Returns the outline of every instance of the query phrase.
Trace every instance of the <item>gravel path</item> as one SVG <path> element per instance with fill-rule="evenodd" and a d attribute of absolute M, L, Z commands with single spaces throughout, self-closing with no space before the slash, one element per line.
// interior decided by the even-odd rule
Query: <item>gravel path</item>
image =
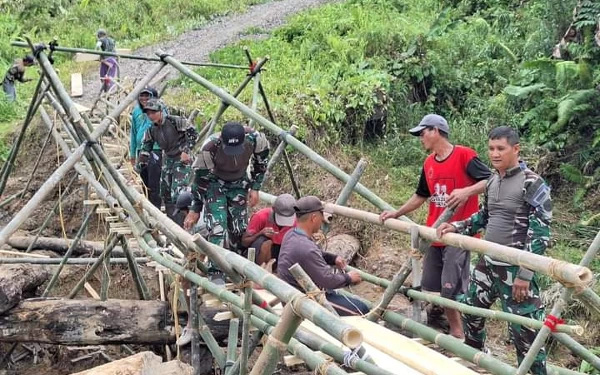
<path fill-rule="evenodd" d="M 134 54 L 144 56 L 154 56 L 155 51 L 159 48 L 171 54 L 180 61 L 188 61 L 207 62 L 210 53 L 229 44 L 235 43 L 243 38 L 242 33 L 250 27 L 258 27 L 264 31 L 269 31 L 285 23 L 287 17 L 302 11 L 339 0 L 278 0 L 250 7 L 246 13 L 227 16 L 216 19 L 198 29 L 189 31 L 182 34 L 174 40 L 163 42 L 135 50 Z M 128 59 L 120 59 L 121 78 L 141 78 L 150 70 L 153 63 L 144 61 Z M 84 77 L 84 95 L 83 102 L 91 102 L 96 96 L 100 86 L 96 72 Z M 173 68 L 168 67 L 170 73 L 174 76 L 176 75 Z"/>

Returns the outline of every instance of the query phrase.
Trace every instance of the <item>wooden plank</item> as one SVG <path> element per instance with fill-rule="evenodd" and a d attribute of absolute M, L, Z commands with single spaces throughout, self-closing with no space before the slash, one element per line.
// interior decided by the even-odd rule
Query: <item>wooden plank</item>
<path fill-rule="evenodd" d="M 77 62 L 81 62 L 98 61 L 100 56 L 95 54 L 83 53 L 75 53 L 74 57 L 74 61 Z"/>
<path fill-rule="evenodd" d="M 71 96 L 74 97 L 81 97 L 83 94 L 83 89 L 82 74 L 80 73 L 72 73 L 71 76 Z"/>
<path fill-rule="evenodd" d="M 0 250 L 0 254 L 14 255 L 23 257 L 34 258 L 50 258 L 50 256 L 48 255 L 31 253 L 27 253 L 23 252 L 6 250 Z"/>
<path fill-rule="evenodd" d="M 357 328 L 362 332 L 364 342 L 417 370 L 424 374 L 439 375 L 476 375 L 477 373 L 443 355 L 416 342 L 404 336 L 390 330 L 376 323 L 371 322 L 361 317 L 344 317 L 343 320 Z"/>
<path fill-rule="evenodd" d="M 90 110 L 91 109 L 85 106 L 74 102 L 74 104 L 79 113 L 85 112 L 89 112 Z"/>
<path fill-rule="evenodd" d="M 93 200 L 84 200 L 83 204 L 86 205 L 104 205 L 105 203 L 105 201 L 101 199 L 97 199 Z"/>
<path fill-rule="evenodd" d="M 86 290 L 94 299 L 99 300 L 101 299 L 100 296 L 88 282 L 87 281 L 84 285 L 84 287 Z"/>
<path fill-rule="evenodd" d="M 220 312 L 214 315 L 213 320 L 216 321 L 221 321 L 230 320 L 234 318 L 234 314 L 229 311 L 222 311 L 224 312 Z"/>
<path fill-rule="evenodd" d="M 412 368 L 392 357 L 375 348 L 367 343 L 363 342 L 363 346 L 366 350 L 377 366 L 396 374 L 409 375 L 423 375 L 423 373 Z M 308 320 L 305 320 L 300 326 L 305 329 L 327 341 L 345 350 L 350 350 L 341 343 L 326 332 Z"/>

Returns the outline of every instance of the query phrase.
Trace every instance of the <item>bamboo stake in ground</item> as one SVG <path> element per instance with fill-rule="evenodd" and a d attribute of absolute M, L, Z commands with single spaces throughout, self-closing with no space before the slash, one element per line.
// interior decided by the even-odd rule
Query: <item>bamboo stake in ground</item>
<path fill-rule="evenodd" d="M 196 284 L 192 283 L 191 282 L 189 291 L 190 293 L 190 298 L 189 315 L 188 319 L 191 319 L 192 332 L 191 347 L 191 362 L 193 369 L 193 375 L 201 375 L 201 370 L 200 366 L 201 364 L 200 345 L 198 311 L 198 288 Z"/>
<path fill-rule="evenodd" d="M 102 265 L 107 256 L 109 256 L 112 250 L 118 241 L 118 237 L 116 235 L 112 234 L 107 242 L 106 248 L 104 252 L 100 256 L 96 262 L 91 266 L 78 283 L 72 290 L 69 294 L 67 298 L 72 299 L 74 298 L 84 285 L 92 274 Z"/>
<path fill-rule="evenodd" d="M 121 243 L 123 251 L 128 262 L 129 269 L 132 275 L 133 280 L 137 290 L 139 298 L 143 300 L 150 300 L 151 296 L 145 281 L 141 274 L 136 261 L 135 260 L 134 255 L 129 246 L 127 239 L 123 236 L 121 236 Z"/>
<path fill-rule="evenodd" d="M 302 318 L 295 313 L 295 306 L 296 300 L 291 300 L 284 308 L 281 318 L 267 339 L 266 343 L 250 374 L 251 375 L 271 375 L 276 367 L 281 355 L 287 351 L 288 343 L 299 326 L 302 322 Z"/>
<path fill-rule="evenodd" d="M 238 333 L 239 327 L 239 318 L 234 318 L 230 320 L 230 324 L 228 340 L 227 351 L 227 358 L 225 366 L 225 375 L 233 375 L 231 370 L 236 360 L 237 352 Z"/>
<path fill-rule="evenodd" d="M 94 205 L 90 211 L 83 220 L 82 224 L 69 248 L 63 257 L 58 267 L 52 277 L 47 286 L 42 294 L 42 297 L 46 297 L 49 293 L 55 284 L 64 266 L 71 255 L 74 249 L 78 244 L 88 225 L 91 218 L 95 213 L 97 206 L 98 205 Z"/>
<path fill-rule="evenodd" d="M 246 375 L 248 370 L 248 363 L 250 338 L 249 334 L 250 330 L 250 319 L 252 304 L 252 291 L 253 293 L 251 282 L 246 281 L 244 288 L 244 309 L 242 333 L 241 350 L 240 356 L 239 358 L 240 362 L 239 375 Z M 256 248 L 248 248 L 248 260 L 251 262 L 255 262 Z"/>
<path fill-rule="evenodd" d="M 552 333 L 552 329 L 546 325 L 543 325 L 539 331 L 534 341 L 531 345 L 529 350 L 518 367 L 517 375 L 525 375 L 529 370 L 539 352 L 544 345 L 548 336 Z M 550 314 L 557 319 L 559 319 L 564 309 L 570 301 L 573 292 L 573 288 L 563 288 L 559 299 L 555 302 Z M 600 250 L 600 230 L 596 235 L 593 241 L 580 262 L 580 266 L 587 267 L 594 259 Z"/>
<path fill-rule="evenodd" d="M 288 143 L 284 140 L 281 140 L 277 147 L 269 159 L 266 172 L 263 181 L 263 186 L 265 183 L 272 174 L 272 171 L 283 155 L 283 153 Z M 289 131 L 290 135 L 295 135 L 298 128 L 296 125 L 292 125 Z"/>

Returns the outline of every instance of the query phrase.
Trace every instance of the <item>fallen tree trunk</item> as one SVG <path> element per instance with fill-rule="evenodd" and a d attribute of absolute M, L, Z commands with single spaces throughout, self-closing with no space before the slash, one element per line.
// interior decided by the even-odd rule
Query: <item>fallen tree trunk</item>
<path fill-rule="evenodd" d="M 61 238 L 43 237 L 39 237 L 32 250 L 50 250 L 62 255 L 66 252 L 73 240 L 66 240 Z M 78 245 L 74 248 L 73 253 L 75 256 L 84 255 L 100 255 L 104 250 L 104 245 L 102 242 L 90 241 L 79 241 Z M 14 236 L 9 238 L 7 244 L 16 249 L 21 250 L 26 250 L 30 245 L 34 238 L 34 236 Z M 120 246 L 116 246 L 111 253 L 113 257 L 123 257 L 124 255 L 122 248 Z M 137 248 L 132 248 L 135 256 L 143 255 L 141 251 Z"/>
<path fill-rule="evenodd" d="M 18 304 L 24 296 L 27 297 L 33 296 L 35 290 L 49 278 L 49 270 L 45 267 L 34 266 L 23 264 L 17 265 L 6 265 L 0 266 L 0 314 L 4 313 Z"/>
<path fill-rule="evenodd" d="M 138 353 L 132 356 L 118 360 L 84 371 L 75 373 L 70 375 L 108 375 L 117 374 L 140 375 L 192 375 L 194 371 L 192 367 L 179 361 L 173 361 L 162 363 L 162 358 L 151 352 L 147 351 Z"/>
<path fill-rule="evenodd" d="M 67 345 L 132 344 L 163 344 L 176 342 L 171 329 L 173 324 L 168 302 L 128 300 L 110 300 L 106 301 L 94 300 L 31 299 L 22 301 L 19 305 L 0 316 L 0 342 L 34 342 Z M 227 321 L 214 321 L 214 315 L 224 310 L 201 306 L 199 312 L 218 343 L 223 344 L 228 337 L 228 329 L 229 325 Z M 180 319 L 180 324 L 184 326 L 188 320 Z M 186 316 L 184 311 L 179 312 Z"/>
<path fill-rule="evenodd" d="M 360 242 L 356 237 L 346 234 L 340 234 L 327 238 L 326 251 L 336 254 L 343 258 L 349 265 L 355 256 L 359 251 L 361 246 Z"/>
<path fill-rule="evenodd" d="M 34 342 L 51 344 L 72 345 L 121 344 L 165 344 L 174 342 L 175 338 L 170 329 L 168 303 L 159 301 L 111 300 L 106 301 L 88 300 L 32 299 L 23 301 L 0 318 L 0 342 Z"/>

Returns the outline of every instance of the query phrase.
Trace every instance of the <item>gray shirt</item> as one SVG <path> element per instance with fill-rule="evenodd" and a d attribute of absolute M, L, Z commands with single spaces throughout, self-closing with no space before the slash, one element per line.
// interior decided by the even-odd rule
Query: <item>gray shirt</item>
<path fill-rule="evenodd" d="M 350 276 L 343 273 L 336 274 L 331 266 L 335 264 L 336 254 L 325 252 L 315 243 L 300 229 L 295 228 L 287 232 L 283 239 L 278 260 L 278 274 L 281 279 L 298 289 L 302 290 L 289 270 L 290 267 L 297 263 L 301 266 L 319 288 L 324 289 L 334 289 L 343 287 L 349 285 L 351 282 Z"/>

